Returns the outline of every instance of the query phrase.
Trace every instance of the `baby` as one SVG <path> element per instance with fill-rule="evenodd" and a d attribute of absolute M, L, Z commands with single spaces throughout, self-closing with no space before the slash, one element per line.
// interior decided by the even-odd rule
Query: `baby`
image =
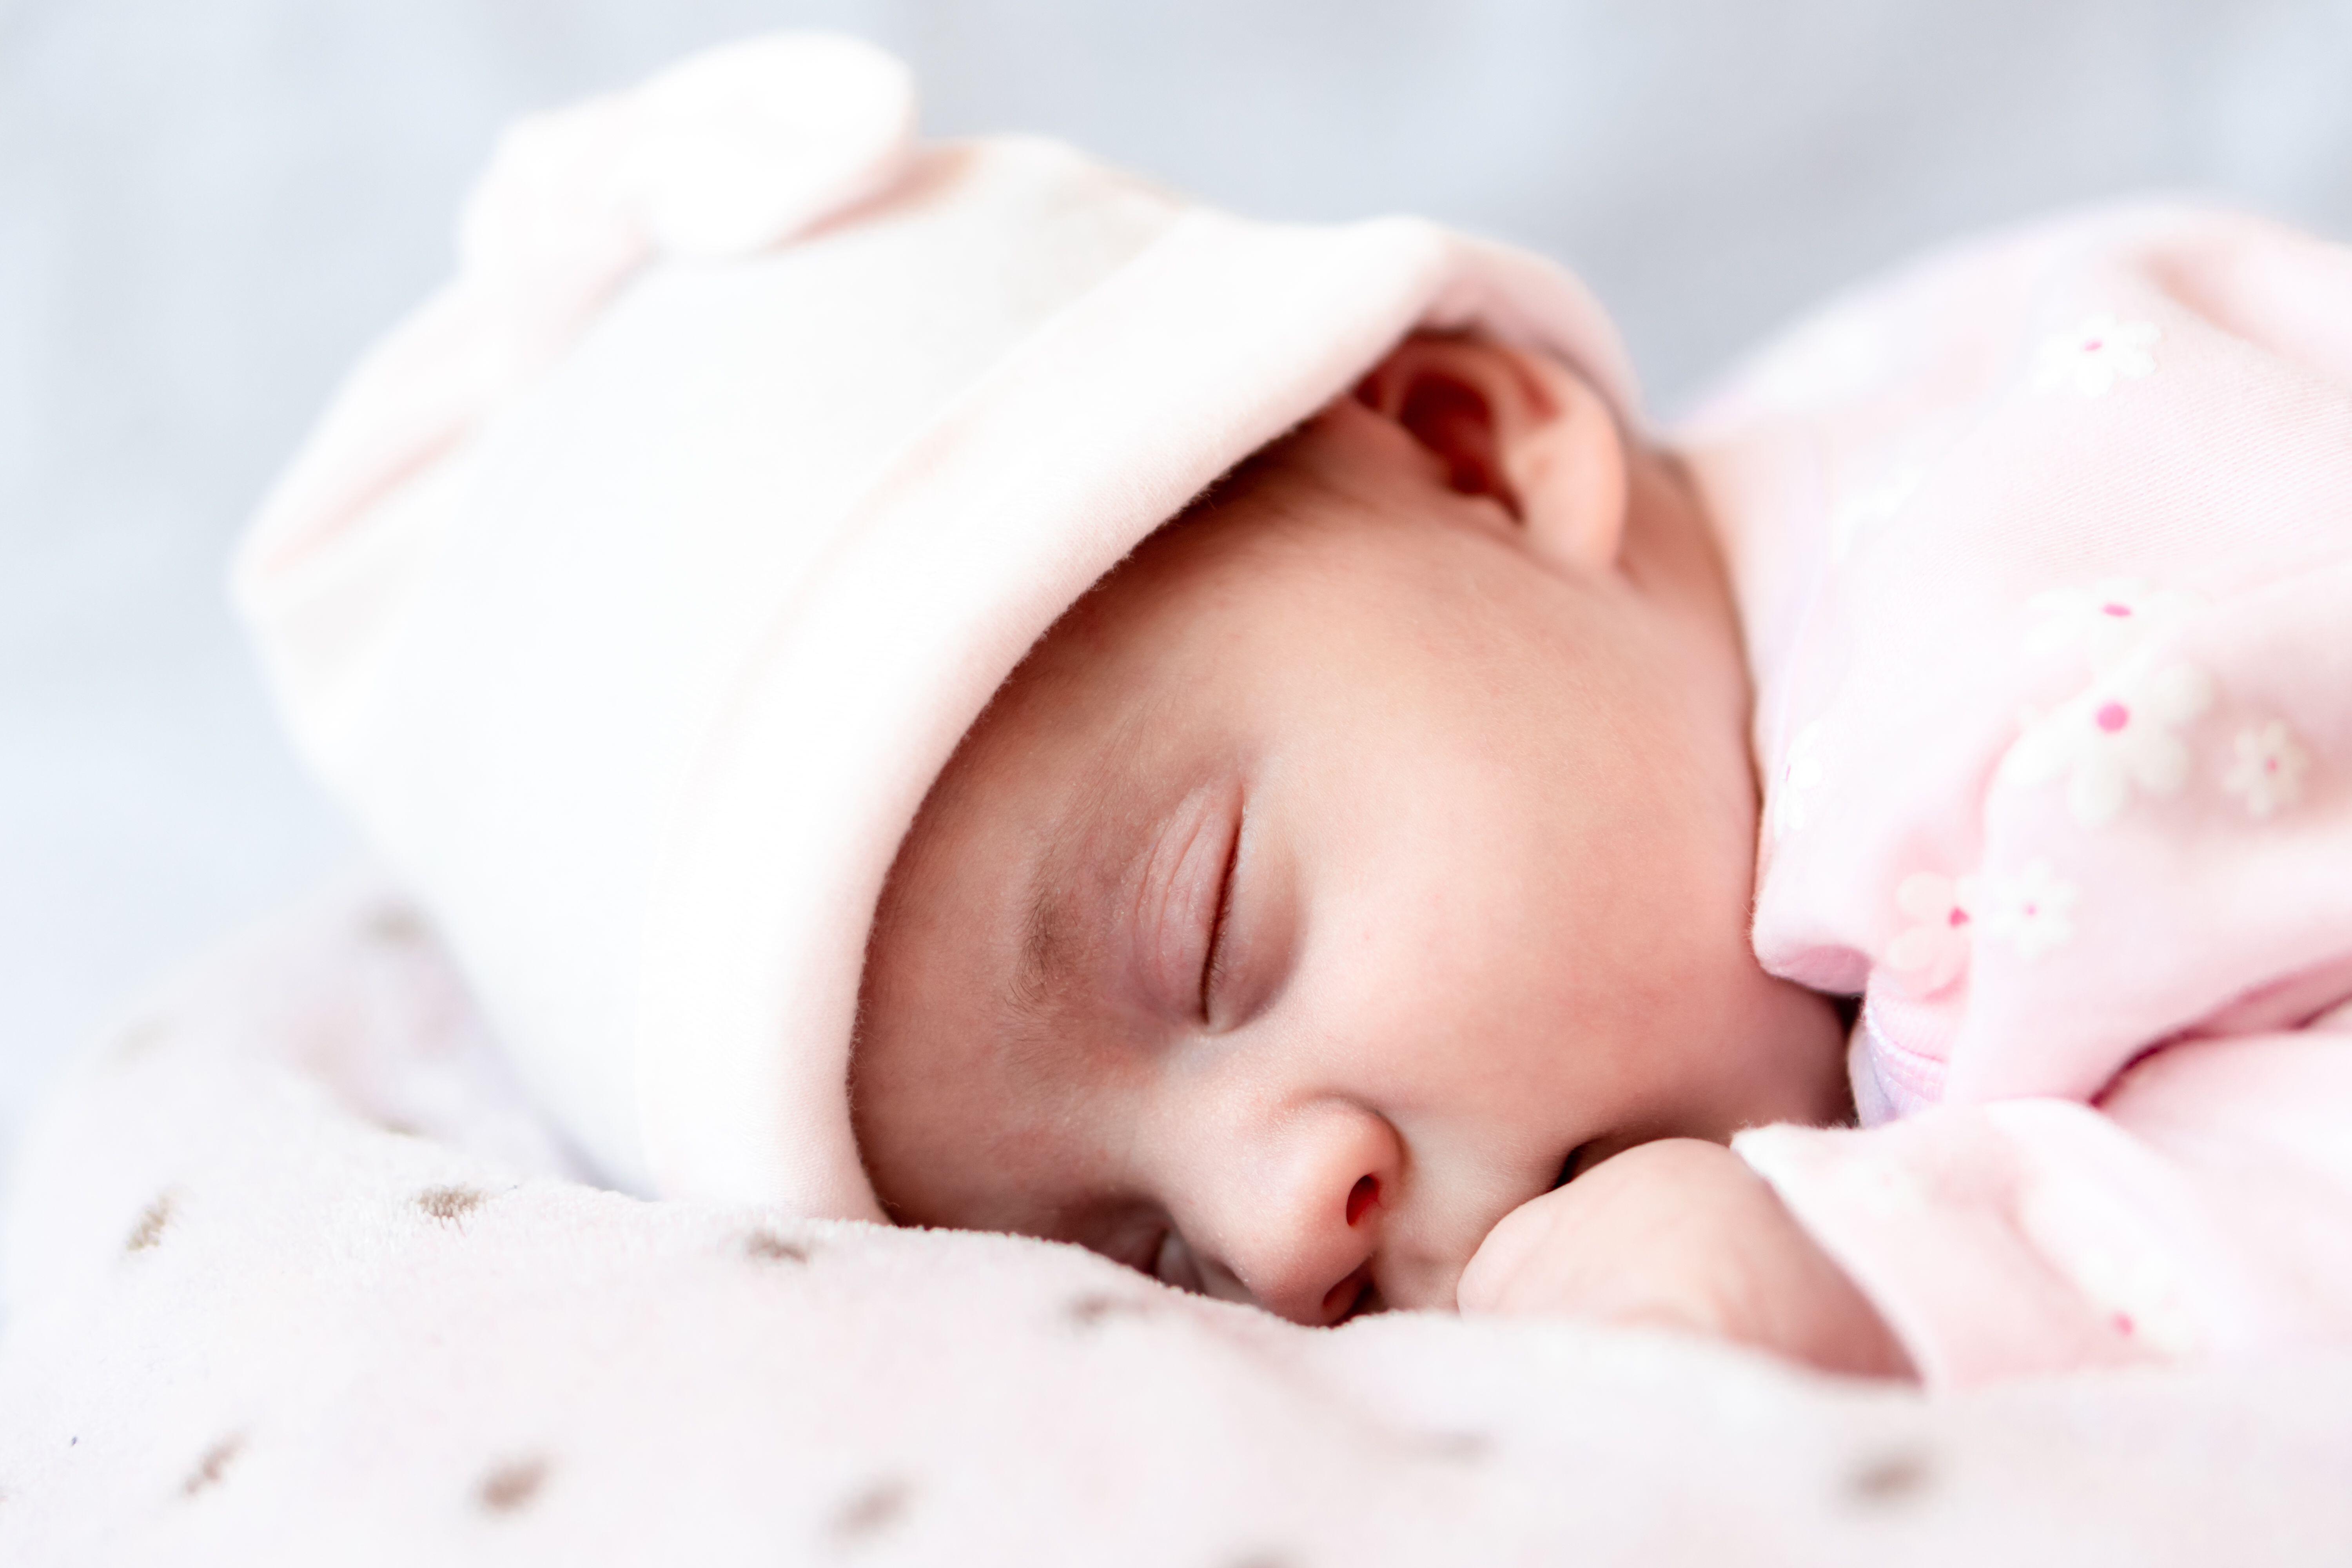
<path fill-rule="evenodd" d="M 1822 997 L 1764 973 L 1747 942 L 1757 821 L 1738 619 L 1700 500 L 1678 462 L 1628 443 L 1601 395 L 1560 363 L 1475 337 L 1419 337 L 1136 552 L 1054 627 L 968 735 L 908 835 L 876 926 L 851 1085 L 861 1151 L 888 1212 L 907 1222 L 1015 1230 L 1076 1240 L 1173 1282 L 1325 1324 L 1378 1304 L 1559 1306 L 1696 1321 L 1850 1365 L 1891 1369 L 1900 1358 L 1863 1302 L 1723 1142 L 1748 1124 L 1848 1120 L 1841 1019 Z M 1795 1298 L 1748 1321 L 1758 1267 Z"/>
<path fill-rule="evenodd" d="M 299 742 L 430 906 L 539 1097 L 617 1185 L 850 1218 L 1016 1231 L 1083 1244 L 1175 1284 L 1323 1325 L 1382 1307 L 1564 1313 L 1713 1333 L 1832 1370 L 1958 1384 L 2076 1366 L 2261 1353 L 2352 1331 L 2352 797 L 2337 780 L 2352 742 L 2352 258 L 2253 218 L 2169 208 L 2094 215 L 1948 255 L 1805 326 L 1672 433 L 1645 425 L 1606 319 L 1549 263 L 1401 219 L 1323 230 L 1243 223 L 1034 141 L 918 146 L 904 70 L 853 40 L 789 36 L 723 50 L 510 135 L 467 215 L 460 278 L 363 364 L 247 540 L 237 581 Z"/>

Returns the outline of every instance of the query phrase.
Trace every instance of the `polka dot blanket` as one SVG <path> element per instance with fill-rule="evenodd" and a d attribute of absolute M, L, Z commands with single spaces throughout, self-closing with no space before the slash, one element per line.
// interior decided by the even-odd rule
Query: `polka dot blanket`
<path fill-rule="evenodd" d="M 0 1348 L 0 1563 L 1160 1563 L 1216 1568 L 1450 1563 L 2268 1563 L 2352 1560 L 2352 1358 L 2316 1356 L 2222 1373 L 2116 1368 L 1940 1398 L 1811 1376 L 1717 1345 L 1568 1324 L 1394 1313 L 1319 1331 L 1174 1292 L 1074 1248 L 1014 1238 L 783 1221 L 754 1208 L 640 1200 L 596 1186 L 514 1089 L 430 931 L 395 895 L 354 884 L 236 942 L 141 1003 L 56 1086 L 15 1173 L 8 1329 Z"/>

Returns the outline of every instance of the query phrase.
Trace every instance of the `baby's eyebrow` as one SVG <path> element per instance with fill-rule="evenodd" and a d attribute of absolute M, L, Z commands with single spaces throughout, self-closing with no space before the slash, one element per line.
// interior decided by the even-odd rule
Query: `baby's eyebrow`
<path fill-rule="evenodd" d="M 1020 958 L 1010 985 L 1007 1000 L 1013 1011 L 1033 1019 L 1043 1014 L 1067 980 L 1064 917 L 1055 874 L 1057 856 L 1042 855 L 1031 879 L 1023 921 Z"/>
<path fill-rule="evenodd" d="M 1042 845 L 1028 868 L 1023 899 L 1018 957 L 1003 998 L 1006 1012 L 1033 1026 L 1046 1023 L 1053 1005 L 1074 983 L 1087 933 L 1087 923 L 1076 906 L 1082 900 L 1076 885 L 1093 880 L 1086 875 L 1092 860 L 1107 852 L 1117 858 L 1136 854 L 1150 837 L 1140 828 L 1119 829 L 1131 794 L 1122 763 L 1132 755 L 1131 736 L 1142 715 L 1129 712 L 1070 784 L 1063 806 L 1042 833 Z"/>

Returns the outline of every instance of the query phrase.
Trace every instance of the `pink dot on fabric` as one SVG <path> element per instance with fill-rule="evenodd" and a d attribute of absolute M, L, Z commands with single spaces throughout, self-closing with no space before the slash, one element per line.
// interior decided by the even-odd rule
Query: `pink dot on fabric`
<path fill-rule="evenodd" d="M 1954 906 L 1948 917 L 1948 925 L 1953 928 L 1962 927 L 1969 922 L 1969 915 L 1966 910 Z"/>
<path fill-rule="evenodd" d="M 2095 353 L 2103 348 L 2103 340 L 2096 338 L 2086 339 L 2083 346 L 2085 353 Z"/>
<path fill-rule="evenodd" d="M 2099 707 L 2095 715 L 2095 721 L 2102 731 L 2112 733 L 2124 730 L 2129 721 L 2129 710 L 2125 705 L 2112 700 Z"/>
<path fill-rule="evenodd" d="M 2114 1326 L 2118 1332 L 2127 1336 L 2136 1332 L 2135 1322 L 2129 1314 L 2118 1311 L 2115 1314 L 2113 1320 Z"/>
<path fill-rule="evenodd" d="M 2102 613 L 2112 617 L 2128 617 L 2134 613 L 2128 605 L 2112 602 L 2101 605 Z"/>

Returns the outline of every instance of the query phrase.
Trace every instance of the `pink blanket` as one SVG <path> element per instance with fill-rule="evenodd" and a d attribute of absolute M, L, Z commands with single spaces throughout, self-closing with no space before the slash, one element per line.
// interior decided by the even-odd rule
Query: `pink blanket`
<path fill-rule="evenodd" d="M 1776 1562 L 2198 1563 L 2352 1560 L 2352 1358 L 2314 1355 L 2219 1373 L 2117 1370 L 1938 1400 L 1816 1378 L 1700 1342 L 1560 1324 L 1396 1314 L 1318 1331 L 1175 1293 L 1073 1248 L 1011 1238 L 778 1222 L 752 1208 L 640 1201 L 593 1186 L 511 1086 L 430 934 L 396 899 L 365 887 L 341 891 L 222 952 L 140 1007 L 68 1073 L 28 1140 L 14 1188 L 9 1328 L 0 1345 L 0 1563 L 1249 1563 Z"/>

